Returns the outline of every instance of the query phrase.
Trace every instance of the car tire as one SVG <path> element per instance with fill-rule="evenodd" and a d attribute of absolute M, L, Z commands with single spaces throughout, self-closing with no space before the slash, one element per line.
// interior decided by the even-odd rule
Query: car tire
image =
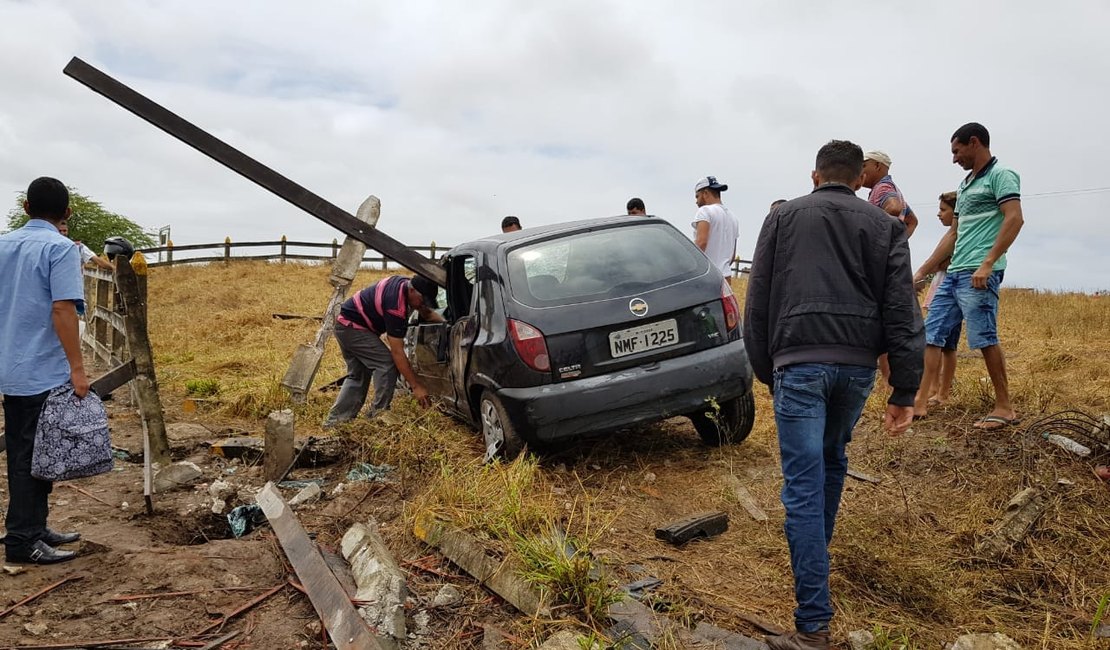
<path fill-rule="evenodd" d="M 755 404 L 753 392 L 749 390 L 745 395 L 721 403 L 719 411 L 711 416 L 712 410 L 708 407 L 689 416 L 696 430 L 704 443 L 710 446 L 721 446 L 727 444 L 739 444 L 747 438 L 753 428 L 755 416 Z"/>
<path fill-rule="evenodd" d="M 487 451 L 487 462 L 497 458 L 504 460 L 513 460 L 520 454 L 524 447 L 524 441 L 514 427 L 499 399 L 493 392 L 487 390 L 482 393 L 479 404 L 479 414 L 484 445 Z M 489 453 L 491 448 L 495 449 L 494 453 Z"/>

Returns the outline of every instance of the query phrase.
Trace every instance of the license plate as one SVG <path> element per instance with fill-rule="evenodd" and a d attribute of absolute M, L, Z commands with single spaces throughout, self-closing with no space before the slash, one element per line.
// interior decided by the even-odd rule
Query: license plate
<path fill-rule="evenodd" d="M 677 322 L 674 318 L 666 320 L 609 333 L 609 339 L 612 358 L 618 358 L 641 352 L 670 346 L 679 343 Z"/>

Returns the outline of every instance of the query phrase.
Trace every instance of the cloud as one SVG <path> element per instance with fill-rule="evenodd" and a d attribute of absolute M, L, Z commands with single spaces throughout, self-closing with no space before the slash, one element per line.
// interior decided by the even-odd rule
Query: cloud
<path fill-rule="evenodd" d="M 947 139 L 958 125 L 975 119 L 991 127 L 995 154 L 1021 173 L 1026 194 L 1104 186 L 1102 159 L 1110 138 L 1101 113 L 1110 94 L 1101 83 L 1110 45 L 1100 34 L 1110 8 L 1095 0 L 1072 2 L 1068 11 L 1048 12 L 1034 2 L 993 0 L 972 5 L 949 0 L 913 7 L 865 0 L 852 6 L 773 3 L 607 1 L 524 4 L 502 0 L 464 4 L 342 1 L 313 6 L 283 1 L 76 3 L 0 0 L 0 75 L 9 99 L 0 106 L 0 144 L 9 163 L 0 168 L 0 185 L 13 193 L 47 172 L 151 228 L 171 223 L 177 243 L 278 237 L 330 240 L 336 232 L 61 75 L 63 65 L 75 54 L 350 212 L 371 192 L 383 199 L 382 229 L 403 241 L 453 243 L 496 231 L 501 216 L 517 213 L 527 225 L 621 213 L 628 196 L 642 196 L 650 209 L 688 232 L 696 178 L 713 173 L 732 187 L 724 198 L 743 222 L 739 250 L 749 254 L 769 201 L 808 192 L 814 153 L 829 138 L 847 138 L 895 157 L 894 175 L 925 224 L 911 242 L 916 261 L 926 258 L 942 231 L 932 218 L 936 194 L 956 186 L 963 173 L 950 162 Z M 1089 271 L 1110 242 L 1110 193 L 1030 197 L 1025 202 L 1027 225 L 1013 248 L 1008 282 L 1056 288 L 1108 288 L 1110 278 Z"/>

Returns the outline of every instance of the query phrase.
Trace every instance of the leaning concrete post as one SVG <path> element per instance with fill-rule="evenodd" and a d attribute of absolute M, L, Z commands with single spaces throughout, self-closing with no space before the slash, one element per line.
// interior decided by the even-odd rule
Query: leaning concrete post
<path fill-rule="evenodd" d="M 269 414 L 266 425 L 264 445 L 264 461 L 263 466 L 264 480 L 278 482 L 288 471 L 293 462 L 294 452 L 294 415 L 292 410 L 287 409 L 279 411 L 273 411 Z"/>
<path fill-rule="evenodd" d="M 312 344 L 301 344 L 295 352 L 290 366 L 281 383 L 289 391 L 294 403 L 304 402 L 323 356 L 325 345 L 334 330 L 334 324 L 338 311 L 361 264 L 366 248 L 364 243 L 348 236 L 336 256 L 329 279 L 334 290 L 323 315 L 323 322 Z M 374 228 L 380 217 L 381 202 L 377 197 L 371 195 L 361 204 L 356 213 L 357 218 Z"/>

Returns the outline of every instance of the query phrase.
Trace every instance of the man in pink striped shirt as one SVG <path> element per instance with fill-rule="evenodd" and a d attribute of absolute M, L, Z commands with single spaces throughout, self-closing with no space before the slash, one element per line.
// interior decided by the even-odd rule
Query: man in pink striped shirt
<path fill-rule="evenodd" d="M 912 235 L 918 224 L 918 219 L 895 184 L 889 172 L 892 161 L 888 155 L 880 151 L 870 151 L 864 154 L 863 185 L 871 190 L 868 197 L 868 201 L 904 223 L 906 227 L 906 233 L 907 239 Z"/>
<path fill-rule="evenodd" d="M 408 319 L 412 311 L 418 311 L 422 320 L 428 322 L 443 322 L 443 317 L 433 310 L 437 307 L 438 286 L 428 278 L 418 275 L 411 278 L 400 276 L 387 277 L 358 292 L 341 305 L 335 328 L 335 336 L 348 369 L 339 394 L 323 426 L 328 427 L 354 419 L 363 408 L 371 381 L 374 387 L 374 398 L 369 415 L 389 408 L 399 374 L 405 378 L 418 402 L 426 408 L 431 404 L 429 394 L 413 370 L 404 352 L 404 340 Z M 385 335 L 388 346 L 381 339 Z"/>

